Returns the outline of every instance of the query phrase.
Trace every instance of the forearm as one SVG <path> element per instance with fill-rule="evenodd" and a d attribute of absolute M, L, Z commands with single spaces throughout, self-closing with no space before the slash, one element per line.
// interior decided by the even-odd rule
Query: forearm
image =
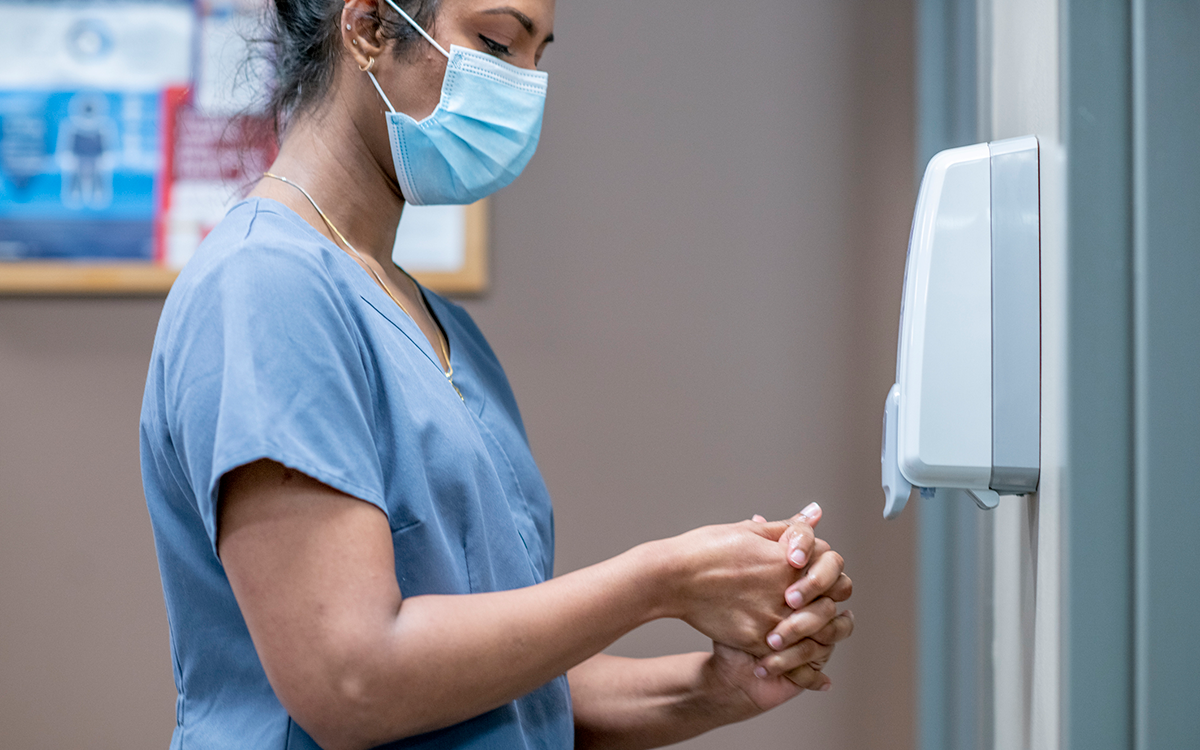
<path fill-rule="evenodd" d="M 708 666 L 712 655 L 699 652 L 647 659 L 630 659 L 599 654 L 578 665 L 569 672 L 576 732 L 576 748 L 604 748 L 608 750 L 639 750 L 673 744 L 723 725 L 748 718 L 757 712 L 748 701 L 731 700 L 726 688 L 713 679 Z"/>
<path fill-rule="evenodd" d="M 365 747 L 447 726 L 499 707 L 562 674 L 645 622 L 670 614 L 663 606 L 667 562 L 662 559 L 661 543 L 644 544 L 618 557 L 532 587 L 503 592 L 458 596 L 419 596 L 402 600 L 390 624 L 325 671 L 334 678 L 336 710 L 330 710 L 328 693 L 311 696 L 324 703 L 318 715 L 334 719 L 333 727 L 314 727 L 332 746 Z"/>

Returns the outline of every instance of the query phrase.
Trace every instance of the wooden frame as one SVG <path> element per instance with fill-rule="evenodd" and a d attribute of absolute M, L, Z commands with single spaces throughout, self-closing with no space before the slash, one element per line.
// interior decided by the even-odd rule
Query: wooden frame
<path fill-rule="evenodd" d="M 0 261 L 0 295 L 166 295 L 178 274 L 177 269 L 141 262 L 118 262 L 94 263 L 71 261 Z M 489 226 L 488 199 L 465 207 L 464 265 L 461 269 L 451 272 L 413 272 L 413 276 L 424 285 L 439 293 L 462 295 L 478 294 L 486 291 L 489 280 L 489 269 L 487 248 Z"/>
<path fill-rule="evenodd" d="M 485 293 L 489 282 L 488 248 L 489 226 L 489 199 L 485 198 L 473 204 L 464 207 L 465 233 L 464 240 L 464 265 L 456 272 L 443 272 L 413 271 L 413 276 L 424 285 L 438 293 L 465 295 Z"/>

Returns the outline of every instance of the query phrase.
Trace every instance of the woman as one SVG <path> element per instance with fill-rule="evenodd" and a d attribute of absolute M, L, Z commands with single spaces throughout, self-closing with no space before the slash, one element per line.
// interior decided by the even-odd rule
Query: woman
<path fill-rule="evenodd" d="M 277 85 L 272 102 L 284 130 L 279 156 L 258 186 L 209 236 L 168 296 L 155 343 L 141 421 L 143 473 L 170 619 L 177 687 L 176 748 L 364 748 L 376 746 L 458 748 L 662 746 L 771 708 L 802 691 L 830 686 L 820 669 L 853 622 L 835 607 L 851 593 L 840 557 L 812 535 L 816 507 L 786 522 L 746 521 L 648 543 L 597 565 L 552 579 L 553 535 L 550 505 L 504 374 L 482 335 L 462 309 L 422 289 L 389 259 L 404 202 L 465 204 L 508 184 L 531 157 L 539 135 L 546 80 L 535 65 L 552 37 L 554 0 L 277 0 L 275 14 Z M 713 652 L 629 661 L 599 652 L 634 627 L 660 617 L 681 618 L 714 640 Z"/>

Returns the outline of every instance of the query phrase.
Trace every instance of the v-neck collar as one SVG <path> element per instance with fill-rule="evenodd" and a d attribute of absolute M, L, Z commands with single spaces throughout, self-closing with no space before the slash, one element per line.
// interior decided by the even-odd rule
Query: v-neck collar
<path fill-rule="evenodd" d="M 404 313 L 383 291 L 379 290 L 380 294 L 376 296 L 376 300 L 369 299 L 366 294 L 360 294 L 360 299 L 390 322 L 415 345 L 438 370 L 442 377 L 448 379 L 440 361 L 430 342 L 413 319 Z M 448 356 L 452 356 L 452 348 L 447 343 Z"/>

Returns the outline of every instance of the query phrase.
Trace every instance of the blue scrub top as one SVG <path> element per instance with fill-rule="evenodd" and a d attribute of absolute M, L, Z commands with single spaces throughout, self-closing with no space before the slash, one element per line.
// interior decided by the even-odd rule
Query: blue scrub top
<path fill-rule="evenodd" d="M 317 746 L 289 717 L 269 684 L 216 551 L 218 489 L 221 477 L 233 468 L 267 457 L 382 509 L 393 535 L 396 576 L 403 596 L 489 592 L 533 585 L 552 576 L 553 532 L 550 498 L 530 451 L 517 406 L 501 365 L 465 310 L 426 290 L 432 311 L 446 332 L 459 397 L 444 375 L 435 352 L 417 326 L 351 258 L 283 205 L 264 198 L 240 202 L 208 237 L 180 275 L 166 301 L 155 340 L 141 415 L 141 463 L 167 607 L 178 698 L 172 748 L 295 750 Z M 573 720 L 565 675 L 507 705 L 452 727 L 388 745 L 393 748 L 572 748 Z"/>

